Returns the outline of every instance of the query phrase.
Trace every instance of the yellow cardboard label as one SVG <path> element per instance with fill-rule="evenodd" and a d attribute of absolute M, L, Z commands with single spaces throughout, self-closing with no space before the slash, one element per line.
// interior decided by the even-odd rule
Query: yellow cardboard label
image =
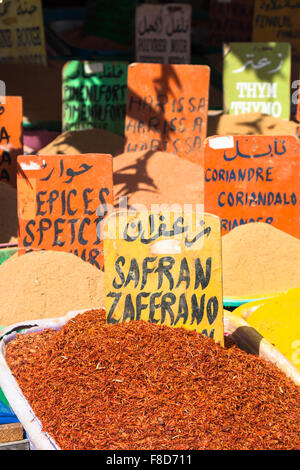
<path fill-rule="evenodd" d="M 36 63 L 46 65 L 47 63 L 45 41 L 43 18 L 42 9 L 42 4 L 41 0 L 4 0 L 0 5 L 0 19 L 1 39 L 0 62 L 9 63 Z"/>
<path fill-rule="evenodd" d="M 252 42 L 286 42 L 291 44 L 294 59 L 299 60 L 300 54 L 300 35 L 299 31 L 300 11 L 300 5 L 298 0 L 291 0 L 287 1 L 275 0 L 270 1 L 260 0 L 255 0 L 254 6 Z M 259 78 L 261 69 L 261 68 L 266 66 L 266 60 L 261 62 L 257 72 Z M 283 55 L 281 56 L 283 62 L 287 58 Z"/>
<path fill-rule="evenodd" d="M 222 274 L 221 251 L 221 231 L 219 218 L 209 214 L 163 212 L 151 213 L 147 212 L 133 213 L 123 211 L 110 214 L 106 220 L 104 230 L 105 286 L 107 319 L 108 325 L 127 321 L 138 320 L 195 330 L 212 338 L 223 345 L 224 332 L 223 324 Z"/>

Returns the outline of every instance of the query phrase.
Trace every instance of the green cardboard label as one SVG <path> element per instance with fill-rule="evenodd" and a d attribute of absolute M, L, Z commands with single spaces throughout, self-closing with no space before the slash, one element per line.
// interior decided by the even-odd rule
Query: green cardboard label
<path fill-rule="evenodd" d="M 290 119 L 290 86 L 291 64 L 291 46 L 287 43 L 268 43 L 229 43 L 224 45 L 224 69 L 223 73 L 224 89 L 224 110 L 230 114 L 262 113 L 279 118 Z"/>
<path fill-rule="evenodd" d="M 99 62 L 77 61 L 70 61 L 65 66 L 63 70 L 63 131 L 69 131 L 98 128 L 104 129 L 116 134 L 123 135 L 126 112 L 127 92 L 127 63 L 123 62 Z"/>

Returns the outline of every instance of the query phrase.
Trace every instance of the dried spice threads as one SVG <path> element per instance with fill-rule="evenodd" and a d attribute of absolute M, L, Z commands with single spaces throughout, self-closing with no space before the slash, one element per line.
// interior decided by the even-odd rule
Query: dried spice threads
<path fill-rule="evenodd" d="M 57 332 L 49 330 L 24 336 L 20 335 L 8 344 L 6 351 L 6 359 L 22 390 L 43 426 L 44 430 L 51 434 L 61 449 L 91 450 L 96 449 L 116 450 L 123 449 L 133 450 L 144 449 L 155 450 L 232 449 L 300 449 L 300 389 L 272 364 L 252 355 L 248 355 L 235 347 L 223 348 L 211 339 L 190 331 L 140 322 L 112 325 L 105 325 L 105 312 L 94 310 L 78 315 Z"/>

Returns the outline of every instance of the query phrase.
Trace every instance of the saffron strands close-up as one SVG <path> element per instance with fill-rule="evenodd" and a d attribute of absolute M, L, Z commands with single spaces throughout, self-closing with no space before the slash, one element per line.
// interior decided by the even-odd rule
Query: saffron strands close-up
<path fill-rule="evenodd" d="M 104 310 L 92 310 L 76 316 L 59 331 L 48 330 L 19 336 L 8 344 L 6 352 L 7 362 L 34 412 L 41 422 L 44 430 L 52 436 L 61 449 L 91 450 L 96 449 L 117 450 L 162 449 L 190 450 L 197 449 L 300 449 L 299 427 L 300 423 L 300 389 L 272 364 L 241 351 L 230 343 L 224 348 L 203 335 L 182 329 L 137 322 L 106 326 Z"/>

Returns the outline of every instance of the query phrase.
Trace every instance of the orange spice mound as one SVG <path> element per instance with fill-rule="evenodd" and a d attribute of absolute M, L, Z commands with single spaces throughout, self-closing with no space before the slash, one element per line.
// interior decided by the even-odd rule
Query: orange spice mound
<path fill-rule="evenodd" d="M 232 347 L 225 349 L 209 338 L 191 331 L 143 322 L 130 322 L 125 324 L 105 325 L 105 311 L 94 310 L 78 315 L 57 332 L 49 331 L 19 335 L 7 345 L 6 359 L 23 392 L 44 428 L 63 450 L 131 450 L 266 449 L 300 449 L 300 389 L 272 364 Z"/>
<path fill-rule="evenodd" d="M 119 198 L 124 196 L 128 198 L 128 205 L 142 204 L 149 209 L 154 204 L 165 204 L 169 205 L 178 204 L 181 208 L 185 204 L 203 204 L 203 169 L 200 165 L 190 162 L 183 158 L 174 154 L 159 151 L 149 152 L 132 152 L 120 154 L 113 159 L 114 181 L 114 193 L 115 205 L 118 206 L 119 202 Z"/>

